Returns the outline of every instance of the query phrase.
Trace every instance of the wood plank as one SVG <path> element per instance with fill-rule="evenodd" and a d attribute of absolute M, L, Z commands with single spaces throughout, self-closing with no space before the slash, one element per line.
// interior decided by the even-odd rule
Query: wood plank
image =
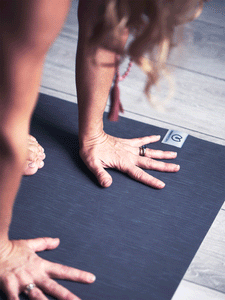
<path fill-rule="evenodd" d="M 197 20 L 190 23 L 185 26 L 183 46 L 174 49 L 169 60 L 169 63 L 196 72 L 217 78 L 225 80 L 225 26 L 218 25 L 200 21 L 201 20 Z"/>
<path fill-rule="evenodd" d="M 175 95 L 167 105 L 165 113 L 162 113 L 152 108 L 142 94 L 144 77 L 140 70 L 134 66 L 128 78 L 121 83 L 121 97 L 124 109 L 134 114 L 136 111 L 140 115 L 163 122 L 172 126 L 178 126 L 189 132 L 189 130 L 193 132 L 196 131 L 212 137 L 216 137 L 221 139 L 220 143 L 225 145 L 225 104 L 224 100 L 225 92 L 225 82 L 203 76 L 182 70 L 176 70 L 173 75 L 176 81 Z M 168 84 L 162 82 L 161 92 L 157 92 L 155 88 L 153 90 L 153 95 L 157 95 L 158 99 L 165 99 L 169 93 Z"/>
<path fill-rule="evenodd" d="M 220 24 L 211 24 L 208 22 L 204 22 L 197 20 L 186 26 L 185 36 L 186 38 L 185 46 L 182 53 L 177 49 L 171 57 L 170 62 L 181 67 L 187 68 L 190 70 L 225 79 L 225 70 L 224 66 L 225 62 L 225 34 L 224 36 L 225 28 Z M 65 68 L 73 69 L 74 65 L 74 57 L 76 49 L 76 45 L 78 36 L 77 9 L 77 1 L 73 1 L 71 9 L 67 21 L 60 35 L 50 52 L 47 58 L 47 63 L 53 63 L 53 65 L 58 63 Z M 72 61 L 69 60 L 72 55 Z M 224 21 L 225 23 L 225 16 Z"/>
<path fill-rule="evenodd" d="M 224 68 L 220 67 L 221 60 L 224 65 L 224 58 L 225 40 L 224 36 L 225 24 L 225 1 L 217 0 L 206 3 L 201 17 L 197 19 L 197 20 L 186 25 L 186 41 L 182 58 L 179 62 L 183 66 L 184 62 L 197 72 L 202 72 L 205 70 L 206 74 L 214 76 L 219 76 L 225 79 L 224 74 Z M 78 1 L 74 1 L 71 8 L 67 21 L 62 32 L 62 35 L 68 35 L 76 40 L 78 36 L 77 7 Z M 209 22 L 209 17 L 216 20 L 218 22 Z M 217 64 L 216 67 L 210 61 L 210 59 Z M 177 57 L 177 50 L 173 56 Z M 221 11 L 221 20 L 218 18 Z M 192 59 L 195 61 L 191 63 Z M 203 63 L 200 62 L 204 59 Z"/>
<path fill-rule="evenodd" d="M 195 130 L 184 128 L 184 126 L 180 126 L 176 124 L 172 123 L 168 123 L 163 120 L 155 119 L 155 117 L 145 116 L 142 115 L 136 112 L 132 112 L 125 110 L 124 114 L 122 114 L 122 116 L 138 121 L 143 122 L 147 124 L 153 125 L 167 129 L 171 129 L 180 131 L 184 131 L 191 135 L 201 139 L 219 144 L 225 145 L 225 142 L 219 138 L 215 136 L 210 136 L 201 132 Z M 42 86 L 40 90 L 40 92 L 51 96 L 57 97 L 61 99 L 76 103 L 77 103 L 77 98 L 75 95 L 71 94 L 66 94 L 66 93 L 55 90 L 54 89 L 46 88 Z M 109 110 L 109 104 L 107 104 L 105 111 L 108 112 Z M 143 135 L 145 134 L 147 133 L 143 133 Z M 224 208 L 225 210 L 225 205 Z"/>
<path fill-rule="evenodd" d="M 197 131 L 209 136 L 216 137 L 221 139 L 221 144 L 224 144 L 225 132 L 225 121 L 224 117 L 225 113 L 225 104 L 224 100 L 225 92 L 225 82 L 183 70 L 177 69 L 173 74 L 176 81 L 176 92 L 175 96 L 170 102 L 167 108 L 167 112 L 163 114 L 157 111 L 151 107 L 142 92 L 144 87 L 145 77 L 141 70 L 136 66 L 134 66 L 129 76 L 125 81 L 121 83 L 121 98 L 124 105 L 124 109 L 130 112 L 134 113 L 138 112 L 141 116 L 152 118 L 171 124 L 171 126 L 179 126 L 192 131 Z M 63 43 L 60 39 L 51 50 L 50 55 L 62 57 L 57 59 L 55 64 L 49 60 L 45 66 L 45 70 L 42 83 L 44 87 L 59 91 L 68 94 L 75 95 L 74 70 L 74 57 L 72 57 L 70 49 L 74 47 L 73 43 L 67 43 L 67 47 L 63 47 Z M 165 99 L 169 93 L 168 84 L 162 83 L 161 93 L 157 93 L 156 89 L 153 89 L 153 94 L 160 98 Z M 63 56 L 66 58 L 64 62 Z"/>
<path fill-rule="evenodd" d="M 182 280 L 172 299 L 173 300 L 225 300 L 225 294 L 218 292 L 203 286 L 197 285 L 193 283 L 183 280 Z"/>
<path fill-rule="evenodd" d="M 220 210 L 216 218 L 197 252 L 187 271 L 184 276 L 185 280 L 204 286 L 206 286 L 212 289 L 220 292 L 225 293 L 225 243 L 225 210 Z"/>
<path fill-rule="evenodd" d="M 138 67 L 134 67 L 130 75 L 121 85 L 122 102 L 127 113 L 134 115 L 137 111 L 140 119 L 140 115 L 156 122 L 155 125 L 159 122 L 164 122 L 166 126 L 183 128 L 190 133 L 196 132 L 195 136 L 202 137 L 209 136 L 209 140 L 224 144 L 224 137 L 225 122 L 224 118 L 225 106 L 224 100 L 225 92 L 225 81 L 203 76 L 196 73 L 183 70 L 176 70 L 174 74 L 177 84 L 175 97 L 168 106 L 167 113 L 163 114 L 156 111 L 150 107 L 142 93 L 145 78 Z M 75 53 L 77 38 L 77 24 L 76 9 L 77 1 L 74 1 L 66 24 L 61 34 L 49 52 L 45 66 L 42 84 L 45 88 L 69 95 L 76 95 L 74 80 L 74 75 Z M 215 56 L 211 55 L 206 60 L 211 63 L 210 73 L 213 69 L 216 73 L 219 67 L 225 71 L 225 63 L 216 62 Z M 201 65 L 210 65 L 203 59 L 196 57 L 199 51 L 195 50 L 196 55 L 191 58 L 190 67 Z M 168 93 L 168 84 L 163 84 L 161 93 L 157 97 L 165 98 Z M 204 51 L 208 52 L 208 45 Z M 198 64 L 198 58 L 200 63 Z"/>
<path fill-rule="evenodd" d="M 205 3 L 203 11 L 199 18 L 198 18 L 199 20 L 214 24 L 218 25 L 225 26 L 225 1 L 223 0 L 212 0 L 214 1 L 209 1 L 206 3 Z"/>
<path fill-rule="evenodd" d="M 222 207 L 223 210 L 225 210 L 225 201 Z"/>

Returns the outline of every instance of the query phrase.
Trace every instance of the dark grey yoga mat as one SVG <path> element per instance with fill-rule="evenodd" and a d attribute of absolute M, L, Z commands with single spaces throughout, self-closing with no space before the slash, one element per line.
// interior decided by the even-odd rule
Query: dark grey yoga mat
<path fill-rule="evenodd" d="M 166 182 L 166 187 L 162 190 L 156 190 L 145 186 L 114 170 L 110 170 L 114 180 L 112 186 L 106 189 L 100 187 L 93 176 L 86 168 L 78 156 L 77 120 L 77 105 L 42 94 L 33 118 L 32 133 L 44 147 L 47 155 L 44 168 L 34 176 L 24 178 L 16 201 L 10 234 L 11 238 L 33 238 L 43 236 L 59 237 L 61 241 L 59 248 L 53 251 L 40 252 L 40 256 L 50 260 L 93 272 L 97 278 L 95 284 L 87 285 L 71 282 L 59 281 L 83 300 L 166 300 L 171 298 L 220 208 L 225 198 L 224 184 L 225 180 L 225 168 L 224 147 L 189 136 L 181 149 L 158 142 L 150 147 L 166 150 L 178 151 L 176 162 L 181 165 L 181 170 L 175 174 L 147 171 Z M 119 137 L 130 138 L 154 134 L 165 136 L 167 130 L 124 118 L 117 123 L 109 123 L 105 117 L 105 128 L 106 132 Z M 21 300 L 27 298 L 21 295 Z"/>

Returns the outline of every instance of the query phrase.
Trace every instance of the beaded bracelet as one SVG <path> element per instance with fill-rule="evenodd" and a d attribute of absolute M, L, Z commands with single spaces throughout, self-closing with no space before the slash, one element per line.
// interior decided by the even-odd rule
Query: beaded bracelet
<path fill-rule="evenodd" d="M 108 115 L 108 119 L 111 121 L 118 121 L 119 116 L 119 112 L 124 112 L 120 99 L 120 93 L 119 86 L 119 82 L 123 80 L 127 77 L 130 72 L 133 63 L 130 59 L 127 69 L 123 75 L 120 75 L 119 66 L 119 60 L 116 68 L 115 77 L 113 86 L 111 90 L 110 97 L 110 110 Z"/>

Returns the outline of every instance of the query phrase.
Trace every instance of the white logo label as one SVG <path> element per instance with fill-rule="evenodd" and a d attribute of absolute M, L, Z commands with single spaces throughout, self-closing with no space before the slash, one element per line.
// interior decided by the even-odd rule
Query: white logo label
<path fill-rule="evenodd" d="M 168 130 L 168 131 L 162 141 L 162 143 L 167 144 L 180 148 L 182 147 L 188 135 L 188 134 L 183 132 L 172 130 Z"/>

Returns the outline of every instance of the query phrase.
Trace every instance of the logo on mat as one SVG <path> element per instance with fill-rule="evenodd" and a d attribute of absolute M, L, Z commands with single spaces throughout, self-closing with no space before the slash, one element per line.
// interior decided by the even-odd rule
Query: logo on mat
<path fill-rule="evenodd" d="M 172 130 L 168 130 L 168 131 L 162 141 L 162 143 L 167 144 L 180 148 L 182 147 L 188 135 L 189 134 L 178 131 Z"/>

